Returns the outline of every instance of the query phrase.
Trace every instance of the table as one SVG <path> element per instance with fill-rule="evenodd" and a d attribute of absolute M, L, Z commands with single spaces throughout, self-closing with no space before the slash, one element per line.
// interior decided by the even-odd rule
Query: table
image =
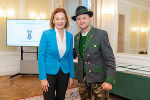
<path fill-rule="evenodd" d="M 129 71 L 117 71 L 116 74 L 116 78 L 115 85 L 113 85 L 113 89 L 110 92 L 117 95 L 133 100 L 150 100 L 150 76 L 143 74 L 143 75 L 141 74 Z"/>
<path fill-rule="evenodd" d="M 127 98 L 131 100 L 150 100 L 150 73 L 149 69 L 145 68 L 141 66 L 137 66 L 122 64 L 117 64 L 116 70 L 117 68 L 115 83 L 113 86 L 113 89 L 109 92 L 126 98 Z M 78 63 L 74 63 L 74 66 L 75 74 L 76 76 L 77 64 Z M 147 70 L 144 70 L 145 69 Z"/>

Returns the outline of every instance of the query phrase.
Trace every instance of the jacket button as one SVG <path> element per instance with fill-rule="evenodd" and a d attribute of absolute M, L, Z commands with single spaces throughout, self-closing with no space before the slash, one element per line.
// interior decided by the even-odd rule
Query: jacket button
<path fill-rule="evenodd" d="M 88 71 L 91 72 L 91 70 Z"/>
<path fill-rule="evenodd" d="M 87 63 L 90 64 L 90 62 Z"/>
<path fill-rule="evenodd" d="M 61 60 L 58 61 L 61 62 Z"/>

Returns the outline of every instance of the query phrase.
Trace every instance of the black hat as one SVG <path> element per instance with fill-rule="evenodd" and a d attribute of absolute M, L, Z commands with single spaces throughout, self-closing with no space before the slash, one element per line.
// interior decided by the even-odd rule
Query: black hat
<path fill-rule="evenodd" d="M 87 8 L 83 6 L 79 6 L 76 10 L 76 15 L 71 17 L 72 19 L 72 20 L 76 21 L 76 17 L 83 14 L 88 14 L 91 18 L 93 16 L 93 12 L 92 11 L 88 11 L 88 9 Z"/>

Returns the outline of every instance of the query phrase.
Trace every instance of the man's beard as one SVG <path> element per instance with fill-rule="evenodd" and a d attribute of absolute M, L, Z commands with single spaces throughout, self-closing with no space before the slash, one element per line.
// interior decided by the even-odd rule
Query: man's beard
<path fill-rule="evenodd" d="M 90 26 L 88 25 L 85 27 L 80 29 L 82 30 L 86 29 Z"/>

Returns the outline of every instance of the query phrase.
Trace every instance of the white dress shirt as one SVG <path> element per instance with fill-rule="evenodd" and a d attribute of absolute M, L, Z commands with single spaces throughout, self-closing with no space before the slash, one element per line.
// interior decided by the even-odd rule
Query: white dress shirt
<path fill-rule="evenodd" d="M 87 33 L 89 32 L 84 33 L 86 34 L 82 34 L 82 36 L 87 36 Z"/>
<path fill-rule="evenodd" d="M 61 59 L 65 53 L 66 49 L 66 30 L 64 28 L 64 31 L 63 42 L 60 35 L 56 27 L 55 28 L 56 36 L 58 49 L 60 57 Z"/>

